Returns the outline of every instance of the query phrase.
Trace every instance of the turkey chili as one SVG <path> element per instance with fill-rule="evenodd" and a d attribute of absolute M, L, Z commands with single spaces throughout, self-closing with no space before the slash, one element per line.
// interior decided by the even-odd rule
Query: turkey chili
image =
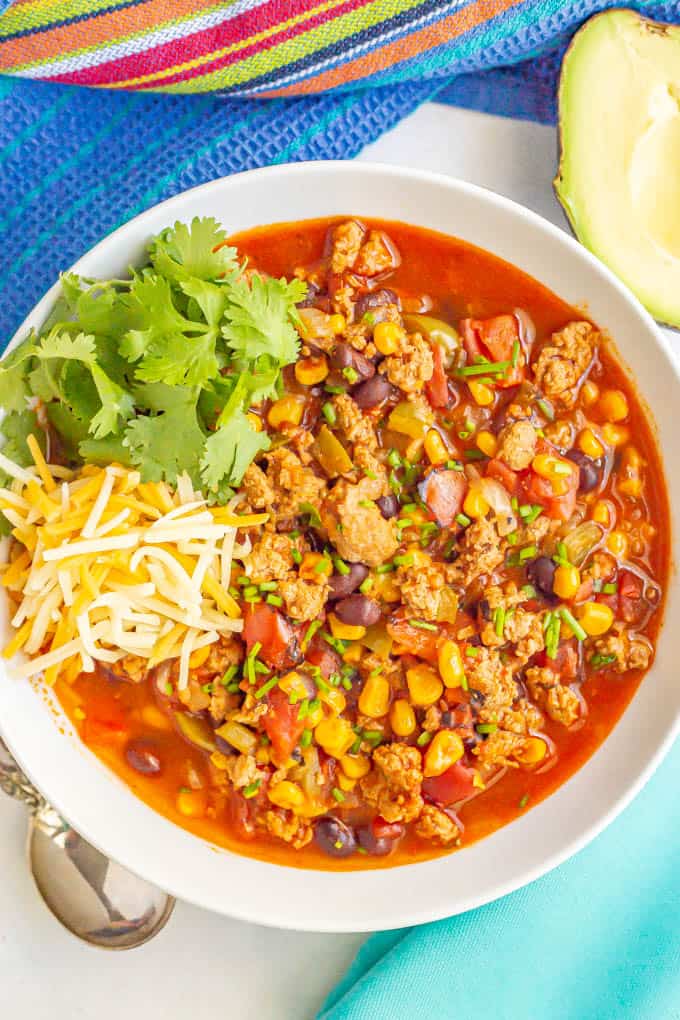
<path fill-rule="evenodd" d="M 280 398 L 251 407 L 251 421 L 272 443 L 245 471 L 236 511 L 265 521 L 243 531 L 247 551 L 232 569 L 229 592 L 243 613 L 243 631 L 192 653 L 189 683 L 178 690 L 176 661 L 145 672 L 131 655 L 109 671 L 100 668 L 56 689 L 84 739 L 142 798 L 182 826 L 232 850 L 292 865 L 347 868 L 400 864 L 464 846 L 515 818 L 558 787 L 607 737 L 653 659 L 669 562 L 665 485 L 650 423 L 609 342 L 594 324 L 515 268 L 466 243 L 403 224 L 350 219 L 280 225 L 247 232 L 233 241 L 258 272 L 304 280 L 308 292 L 299 306 L 300 358 L 286 369 Z"/>

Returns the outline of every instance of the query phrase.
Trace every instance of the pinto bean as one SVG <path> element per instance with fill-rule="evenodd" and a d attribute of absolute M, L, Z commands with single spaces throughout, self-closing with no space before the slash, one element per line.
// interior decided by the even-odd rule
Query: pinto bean
<path fill-rule="evenodd" d="M 375 365 L 358 351 L 354 350 L 350 345 L 343 342 L 339 342 L 335 346 L 330 358 L 331 366 L 337 370 L 341 370 L 352 367 L 363 380 L 371 378 L 375 373 Z"/>
<path fill-rule="evenodd" d="M 394 494 L 390 494 L 376 499 L 376 503 L 384 519 L 390 519 L 396 516 L 399 512 L 399 502 L 397 498 Z"/>
<path fill-rule="evenodd" d="M 136 771 L 144 775 L 154 776 L 160 773 L 162 768 L 161 761 L 158 755 L 148 742 L 138 739 L 129 741 L 125 750 L 125 757 L 128 764 Z"/>
<path fill-rule="evenodd" d="M 352 391 L 352 396 L 356 404 L 363 410 L 370 409 L 379 405 L 385 401 L 389 395 L 391 389 L 389 381 L 382 375 L 376 374 L 371 378 L 357 385 Z"/>
<path fill-rule="evenodd" d="M 337 603 L 334 610 L 336 616 L 344 623 L 354 626 L 361 626 L 368 627 L 378 622 L 381 614 L 378 604 L 367 596 L 360 594 L 353 594 Z"/>
<path fill-rule="evenodd" d="M 315 840 L 319 847 L 328 855 L 334 857 L 347 857 L 356 850 L 356 838 L 352 828 L 333 816 L 327 816 L 319 819 L 316 823 L 314 829 Z"/>
<path fill-rule="evenodd" d="M 368 575 L 368 567 L 360 563 L 348 564 L 350 573 L 346 574 L 334 573 L 329 579 L 330 590 L 329 599 L 345 599 L 353 593 L 365 579 Z"/>
<path fill-rule="evenodd" d="M 355 321 L 360 321 L 366 313 L 384 305 L 393 304 L 399 307 L 401 304 L 399 296 L 392 290 L 388 288 L 382 288 L 373 292 L 366 292 L 361 294 L 357 300 L 354 311 Z"/>

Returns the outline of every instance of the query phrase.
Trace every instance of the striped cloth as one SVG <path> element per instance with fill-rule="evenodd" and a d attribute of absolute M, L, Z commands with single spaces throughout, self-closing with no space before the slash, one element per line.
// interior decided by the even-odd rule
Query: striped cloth
<path fill-rule="evenodd" d="M 555 82 L 561 54 L 573 30 L 590 14 L 614 3 L 608 0 L 208 0 L 0 0 L 0 93 L 0 343 L 5 344 L 20 321 L 60 271 L 122 221 L 170 195 L 214 177 L 262 165 L 293 160 L 350 157 L 423 102 L 433 98 L 506 114 L 553 121 Z M 660 21 L 680 20 L 679 1 L 642 0 L 635 5 Z"/>

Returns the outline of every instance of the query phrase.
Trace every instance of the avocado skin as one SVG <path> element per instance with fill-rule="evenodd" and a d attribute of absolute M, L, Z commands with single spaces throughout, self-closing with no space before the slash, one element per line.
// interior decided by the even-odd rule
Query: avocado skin
<path fill-rule="evenodd" d="M 638 222 L 631 193 L 615 209 L 615 214 L 603 231 L 601 222 L 594 225 L 592 213 L 611 184 L 618 191 L 624 178 L 629 187 L 630 160 L 616 161 L 620 146 L 606 146 L 606 158 L 594 158 L 595 175 L 588 181 L 592 168 L 571 159 L 579 132 L 578 116 L 603 130 L 625 137 L 632 110 L 648 115 L 644 104 L 650 101 L 652 88 L 665 88 L 677 107 L 677 132 L 680 139 L 680 26 L 654 22 L 627 8 L 605 11 L 590 18 L 574 36 L 563 58 L 558 91 L 558 168 L 552 185 L 574 236 L 622 279 L 659 323 L 680 330 L 680 178 L 676 159 L 657 163 L 661 173 L 673 174 L 678 183 L 669 206 L 676 211 L 671 221 L 677 223 L 672 250 L 661 253 Z M 629 88 L 603 87 L 607 66 L 630 78 Z M 637 158 L 636 148 L 644 137 L 642 126 L 639 134 L 630 133 L 635 143 L 628 157 Z M 662 218 L 667 208 L 662 202 L 668 198 L 666 186 L 657 204 Z M 648 178 L 645 190 L 649 196 L 658 193 Z M 663 47 L 665 61 L 656 60 Z M 638 89 L 638 78 L 642 79 L 643 87 Z"/>

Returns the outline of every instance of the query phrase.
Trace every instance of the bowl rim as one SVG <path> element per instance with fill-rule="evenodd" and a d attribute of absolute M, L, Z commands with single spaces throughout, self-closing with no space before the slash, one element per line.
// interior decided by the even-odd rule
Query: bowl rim
<path fill-rule="evenodd" d="M 454 907 L 443 893 L 441 906 L 408 904 L 369 918 L 361 908 L 350 918 L 339 920 L 324 915 L 323 904 L 315 916 L 292 917 L 283 910 L 238 908 L 212 902 L 206 897 L 177 886 L 170 876 L 163 877 L 160 865 L 157 874 L 139 864 L 128 840 L 125 852 L 114 855 L 119 863 L 178 897 L 204 908 L 243 921 L 290 930 L 326 932 L 365 932 L 431 922 L 479 907 L 535 881 L 583 849 L 623 811 L 645 785 L 666 756 L 680 730 L 680 707 L 663 737 L 645 764 L 597 818 L 543 859 L 514 877 L 490 881 L 483 895 L 456 891 Z M 125 221 L 87 251 L 67 270 L 77 272 L 81 262 L 106 251 L 121 235 L 163 210 L 167 210 L 167 223 L 173 222 L 174 210 L 187 199 L 219 192 L 226 182 L 235 190 L 243 180 L 301 178 L 309 174 L 342 174 L 410 180 L 422 185 L 436 185 L 468 196 L 492 209 L 502 210 L 523 219 L 529 227 L 572 252 L 593 272 L 616 290 L 629 309 L 647 327 L 673 375 L 676 386 L 680 381 L 680 369 L 671 345 L 652 318 L 623 283 L 608 268 L 564 230 L 517 202 L 490 190 L 445 174 L 375 162 L 330 160 L 268 166 L 218 178 L 180 192 Z M 339 879 L 346 882 L 358 876 L 401 875 L 412 863 L 382 869 L 346 872 L 303 870 L 244 857 L 260 868 L 275 869 L 283 879 L 292 872 L 329 876 L 328 882 Z M 6 347 L 8 352 L 24 337 L 32 323 L 44 321 L 61 289 L 57 280 L 29 312 Z M 57 810 L 71 821 L 67 790 L 60 792 L 57 778 L 55 791 L 43 781 L 40 787 Z M 30 778 L 32 769 L 0 719 L 0 732 L 21 766 Z M 83 836 L 106 853 L 93 832 L 73 818 L 73 824 Z M 144 803 L 143 807 L 177 832 L 184 832 Z M 422 869 L 449 857 L 415 863 Z M 552 801 L 570 780 L 543 801 Z M 230 857 L 245 858 L 218 848 Z M 671 579 L 675 568 L 671 553 Z M 7 673 L 3 663 L 0 675 Z M 621 725 L 622 715 L 613 729 Z M 201 838 L 187 834 L 192 840 Z M 637 690 L 629 704 L 635 701 Z"/>

